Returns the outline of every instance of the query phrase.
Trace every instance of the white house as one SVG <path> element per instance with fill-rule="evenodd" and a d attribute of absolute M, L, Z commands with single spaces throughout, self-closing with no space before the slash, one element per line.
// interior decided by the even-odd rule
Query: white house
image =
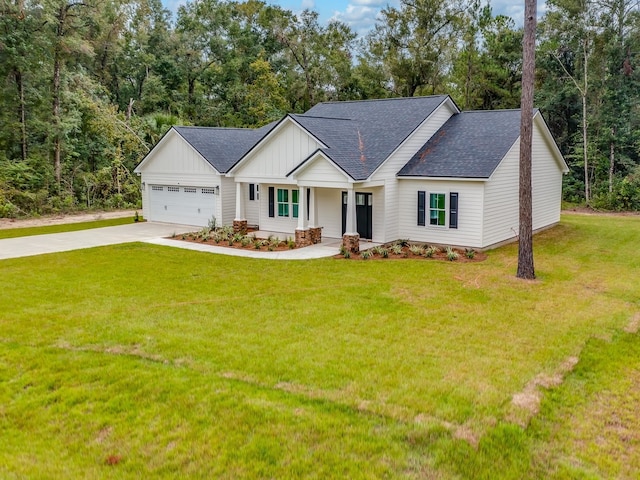
<path fill-rule="evenodd" d="M 461 112 L 448 95 L 378 100 L 320 103 L 302 115 L 287 115 L 277 123 L 259 130 L 197 129 L 197 135 L 190 137 L 187 127 L 176 127 L 166 135 L 135 170 L 142 175 L 144 216 L 151 220 L 202 225 L 213 215 L 221 222 L 242 229 L 248 224 L 259 225 L 260 229 L 294 236 L 300 245 L 317 242 L 322 237 L 343 238 L 347 245 L 362 238 L 384 243 L 401 238 L 413 241 L 479 248 L 486 248 L 514 238 L 518 229 L 518 166 L 520 110 Z M 533 224 L 535 231 L 556 224 L 560 217 L 562 175 L 568 169 L 539 111 L 534 111 L 533 150 Z M 220 187 L 212 201 L 201 192 L 210 187 Z M 200 198 L 186 204 L 187 192 L 195 188 Z M 168 201 L 181 195 L 183 212 Z"/>

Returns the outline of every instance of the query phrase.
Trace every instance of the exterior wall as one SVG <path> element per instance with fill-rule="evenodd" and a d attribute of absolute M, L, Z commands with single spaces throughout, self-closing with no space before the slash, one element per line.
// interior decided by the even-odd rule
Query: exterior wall
<path fill-rule="evenodd" d="M 380 241 L 388 242 L 402 237 L 400 230 L 399 216 L 392 212 L 398 212 L 400 206 L 398 181 L 396 174 L 456 111 L 452 103 L 447 100 L 436 109 L 425 121 L 385 163 L 380 168 L 372 177 L 372 181 L 385 180 L 385 208 L 388 213 L 381 226 L 383 230 L 383 237 Z"/>
<path fill-rule="evenodd" d="M 412 241 L 446 245 L 482 248 L 482 227 L 484 182 L 445 180 L 424 180 L 402 179 L 399 182 L 399 198 L 401 207 L 398 213 L 398 220 L 400 227 L 399 235 L 393 240 L 400 238 L 407 238 Z M 447 226 L 429 226 L 429 193 L 446 193 Z M 449 196 L 451 192 L 458 192 L 458 229 L 449 228 Z M 426 226 L 417 226 L 418 191 L 426 191 Z"/>
<path fill-rule="evenodd" d="M 249 225 L 259 225 L 260 221 L 260 202 L 262 198 L 262 186 L 256 183 L 256 187 L 258 190 L 256 193 L 256 200 L 249 200 L 249 183 L 243 183 L 243 192 L 242 194 L 245 201 L 245 217 Z M 267 203 L 268 201 L 268 190 L 267 192 Z"/>
<path fill-rule="evenodd" d="M 260 219 L 259 224 L 261 230 L 277 232 L 290 232 L 293 237 L 298 223 L 298 218 L 292 216 L 291 208 L 289 212 L 290 217 L 279 217 L 277 203 L 277 188 L 292 190 L 299 188 L 295 185 L 279 184 L 261 184 L 260 189 Z M 275 217 L 269 217 L 269 187 L 275 187 Z M 291 193 L 289 193 L 289 200 L 291 200 Z"/>
<path fill-rule="evenodd" d="M 311 160 L 312 164 L 301 167 L 301 171 L 299 174 L 295 173 L 293 175 L 298 182 L 302 184 L 309 183 L 320 186 L 327 185 L 325 186 L 334 185 L 337 183 L 344 183 L 348 182 L 349 178 L 346 174 L 323 157 Z"/>
<path fill-rule="evenodd" d="M 321 146 L 307 133 L 299 126 L 287 120 L 285 124 L 264 144 L 249 155 L 243 164 L 234 172 L 234 176 L 239 178 L 270 179 L 279 179 L 279 181 L 289 182 L 285 175 Z"/>
<path fill-rule="evenodd" d="M 149 219 L 151 214 L 149 206 L 151 185 L 172 185 L 202 187 L 211 187 L 220 186 L 221 193 L 223 189 L 223 179 L 214 168 L 175 131 L 170 131 L 160 144 L 156 146 L 140 169 L 141 175 L 141 180 L 145 185 L 145 189 L 142 193 L 143 209 L 143 216 Z M 216 219 L 222 218 L 222 199 L 216 202 Z"/>
<path fill-rule="evenodd" d="M 236 185 L 233 179 L 226 177 L 221 177 L 220 194 L 220 206 L 218 210 L 221 216 L 217 217 L 218 225 L 232 225 L 235 215 Z"/>
<path fill-rule="evenodd" d="M 533 224 L 533 229 L 536 230 L 560 222 L 562 192 L 562 173 L 545 140 L 539 129 L 534 127 L 533 132 L 532 167 Z"/>
<path fill-rule="evenodd" d="M 336 189 L 316 188 L 316 201 L 318 209 L 318 226 L 322 227 L 322 238 L 342 238 L 342 189 Z"/>
<path fill-rule="evenodd" d="M 520 145 L 518 140 L 507 154 L 486 185 L 483 241 L 485 247 L 517 237 L 519 229 L 519 151 Z M 532 179 L 533 229 L 537 230 L 554 224 L 560 221 L 562 187 L 562 171 L 534 118 L 532 153 Z"/>
<path fill-rule="evenodd" d="M 519 227 L 519 139 L 512 147 L 486 184 L 485 193 L 485 200 L 483 246 L 489 246 L 517 236 Z"/>

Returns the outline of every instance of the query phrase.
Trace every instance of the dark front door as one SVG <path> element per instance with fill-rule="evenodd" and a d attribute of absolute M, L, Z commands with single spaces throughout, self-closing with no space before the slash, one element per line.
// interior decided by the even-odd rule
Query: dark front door
<path fill-rule="evenodd" d="M 357 231 L 361 238 L 366 239 L 372 239 L 372 228 L 373 224 L 372 207 L 372 193 L 355 192 L 356 206 L 356 213 Z M 347 204 L 347 192 L 342 192 L 342 233 L 344 234 L 346 230 Z"/>

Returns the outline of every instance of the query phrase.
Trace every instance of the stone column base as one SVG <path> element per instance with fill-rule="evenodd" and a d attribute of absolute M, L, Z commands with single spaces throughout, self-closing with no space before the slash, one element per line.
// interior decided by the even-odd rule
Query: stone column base
<path fill-rule="evenodd" d="M 297 229 L 295 231 L 295 238 L 296 248 L 304 247 L 320 243 L 321 241 L 321 234 L 322 230 L 321 227 L 311 228 L 303 230 Z"/>
<path fill-rule="evenodd" d="M 234 220 L 233 223 L 233 229 L 235 233 L 240 233 L 244 235 L 248 232 L 247 231 L 248 224 L 247 220 Z"/>
<path fill-rule="evenodd" d="M 348 251 L 351 253 L 359 253 L 359 243 L 360 235 L 358 234 L 353 235 L 345 234 L 343 236 L 342 245 L 346 251 Z"/>

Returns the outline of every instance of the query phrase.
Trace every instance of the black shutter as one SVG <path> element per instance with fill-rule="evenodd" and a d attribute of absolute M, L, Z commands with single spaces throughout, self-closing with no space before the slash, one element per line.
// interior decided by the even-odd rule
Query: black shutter
<path fill-rule="evenodd" d="M 275 217 L 275 188 L 273 187 L 269 187 L 269 217 Z"/>
<path fill-rule="evenodd" d="M 449 210 L 449 228 L 453 228 L 458 229 L 458 193 L 450 193 L 449 196 L 450 197 L 449 202 L 450 203 Z"/>
<path fill-rule="evenodd" d="M 417 221 L 417 226 L 425 226 L 426 222 L 426 191 L 418 191 L 418 198 Z"/>
<path fill-rule="evenodd" d="M 250 185 L 249 183 L 249 200 L 251 201 L 255 200 L 255 184 L 251 183 Z"/>

